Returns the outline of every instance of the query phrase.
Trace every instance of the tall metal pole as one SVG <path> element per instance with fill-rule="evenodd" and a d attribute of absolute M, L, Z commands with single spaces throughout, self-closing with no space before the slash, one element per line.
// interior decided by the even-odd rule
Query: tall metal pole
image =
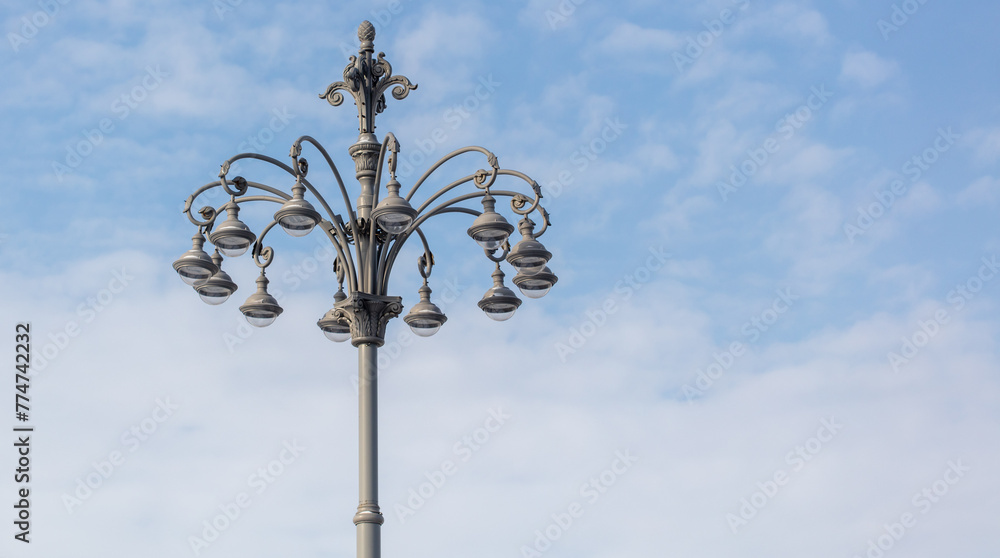
<path fill-rule="evenodd" d="M 384 521 L 378 503 L 378 451 L 377 420 L 377 345 L 372 342 L 358 345 L 359 356 L 359 504 L 357 513 L 354 517 L 354 522 L 357 526 L 357 558 L 380 558 L 380 528 Z"/>
<path fill-rule="evenodd" d="M 357 558 L 380 558 L 380 529 L 384 521 L 378 502 L 377 369 L 377 350 L 383 343 L 386 323 L 401 312 L 402 306 L 400 297 L 384 297 L 355 292 L 344 301 L 337 303 L 336 312 L 350 323 L 353 345 L 358 348 L 359 366 L 359 504 L 353 520 L 357 528 Z"/>

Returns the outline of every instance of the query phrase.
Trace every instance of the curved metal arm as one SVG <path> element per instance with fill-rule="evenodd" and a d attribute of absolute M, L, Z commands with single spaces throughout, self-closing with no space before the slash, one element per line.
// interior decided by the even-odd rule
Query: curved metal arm
<path fill-rule="evenodd" d="M 535 194 L 535 198 L 528 209 L 523 209 L 524 205 L 527 205 L 528 197 L 518 193 L 512 196 L 511 205 L 511 209 L 517 214 L 522 216 L 529 214 L 537 208 L 542 197 L 540 188 L 536 182 L 525 174 L 515 170 L 507 169 L 496 169 L 496 175 L 508 175 L 520 178 L 532 187 Z M 417 209 L 418 215 L 422 212 L 435 200 L 442 196 L 447 192 L 467 182 L 476 178 L 475 174 L 464 177 L 449 184 L 441 189 L 422 203 Z"/>
<path fill-rule="evenodd" d="M 400 236 L 396 236 L 393 242 L 387 242 L 382 244 L 378 256 L 379 270 L 385 270 L 380 277 L 380 294 L 386 294 L 388 287 L 388 277 L 391 273 L 392 265 L 399 250 L 392 251 L 392 247 L 398 244 L 404 243 L 408 235 L 404 237 Z M 477 217 L 482 213 L 473 209 L 462 207 L 448 207 L 437 212 L 438 214 L 451 212 L 468 214 Z M 418 231 L 422 239 L 425 246 L 425 250 L 430 250 L 426 240 L 421 231 Z M 390 252 L 392 255 L 392 261 L 390 261 Z"/>
<path fill-rule="evenodd" d="M 274 196 L 263 196 L 257 195 L 255 196 L 246 196 L 238 198 L 234 200 L 237 203 L 256 201 L 268 201 L 279 204 L 283 204 L 286 200 L 282 198 Z M 220 206 L 220 210 L 223 206 Z"/>
<path fill-rule="evenodd" d="M 302 183 L 316 198 L 331 218 L 335 215 L 330 206 L 316 188 L 305 178 L 304 174 L 297 169 L 291 167 L 272 157 L 255 153 L 243 153 L 230 158 L 223 164 L 223 168 L 220 174 L 220 178 L 224 177 L 231 163 L 243 159 L 255 159 L 267 162 L 280 168 L 288 173 L 293 177 L 300 178 Z"/>
<path fill-rule="evenodd" d="M 204 216 L 205 210 L 210 210 L 212 216 L 206 217 L 206 221 L 200 221 L 194 218 L 191 212 L 195 199 L 202 194 L 210 189 L 223 186 L 221 178 L 220 180 L 204 185 L 189 196 L 185 202 L 185 207 L 182 212 L 186 214 L 192 223 L 199 227 L 210 225 L 216 218 L 218 211 L 210 206 L 203 207 L 199 212 Z M 291 198 L 291 196 L 277 189 L 267 185 L 255 182 L 244 180 L 245 185 L 269 192 L 280 198 L 281 202 Z M 233 181 L 225 181 L 229 184 L 237 185 L 235 178 Z M 243 201 L 245 198 L 241 198 L 236 201 Z M 245 193 L 246 189 L 241 190 Z M 247 198 L 246 201 L 252 201 Z"/>
<path fill-rule="evenodd" d="M 231 202 L 226 202 L 217 208 L 213 208 L 209 206 L 203 207 L 199 213 L 206 217 L 212 215 L 204 227 L 206 233 L 210 232 L 214 225 L 215 221 L 225 208 L 231 203 L 238 203 L 254 201 L 269 201 L 281 205 L 286 201 L 282 198 L 273 196 L 243 196 L 245 197 L 236 198 Z"/>
<path fill-rule="evenodd" d="M 323 220 L 320 224 L 322 229 L 334 245 L 341 259 L 346 262 L 348 269 L 348 282 L 351 290 L 358 290 L 359 280 L 350 248 L 350 242 L 342 222 L 332 211 L 310 182 L 302 176 L 302 182 L 310 191 L 314 192 L 331 216 L 332 221 Z M 294 142 L 290 152 L 293 159 L 298 166 L 302 142 L 308 142 L 321 153 L 335 177 L 339 189 L 348 215 L 351 228 L 355 235 L 359 229 L 357 216 L 342 178 L 336 165 L 325 148 L 316 140 L 310 136 L 304 134 Z"/>
<path fill-rule="evenodd" d="M 396 166 L 396 158 L 399 148 L 398 142 L 392 132 L 388 132 L 382 141 L 377 162 L 371 203 L 373 208 L 378 206 L 382 171 L 387 151 L 391 152 L 390 163 L 390 174 L 394 179 Z M 367 261 L 371 261 L 376 266 L 366 278 L 368 289 L 374 291 L 378 282 L 380 268 L 378 267 L 381 257 L 376 253 L 377 247 L 375 230 L 376 224 L 373 219 L 369 224 L 368 237 L 368 248 L 366 256 Z M 387 242 L 383 242 L 382 246 L 383 250 Z"/>
<path fill-rule="evenodd" d="M 429 277 L 435 263 L 433 256 L 426 238 L 420 229 L 416 229 L 424 248 L 424 253 L 418 260 L 418 269 L 422 278 L 426 281 Z"/>
<path fill-rule="evenodd" d="M 506 191 L 502 194 L 498 192 L 492 192 L 497 195 L 507 195 L 511 197 L 511 208 L 514 213 L 524 216 L 529 214 L 539 208 L 542 196 L 540 186 L 535 181 L 525 174 L 511 169 L 496 169 L 496 174 L 514 176 L 521 179 L 532 187 L 535 197 L 533 201 L 521 193 Z M 418 209 L 418 215 L 435 200 L 448 191 L 470 180 L 474 179 L 476 175 L 469 175 L 444 187 L 424 202 Z M 441 205 L 447 205 L 454 202 L 470 198 L 466 196 L 459 196 Z M 531 201 L 530 207 L 524 209 L 522 208 Z M 484 194 L 476 193 L 474 197 L 479 197 Z"/>
<path fill-rule="evenodd" d="M 498 264 L 499 264 L 505 260 L 511 249 L 510 245 L 509 240 L 505 240 L 501 245 L 502 251 L 500 256 L 496 256 L 495 254 L 497 250 L 484 250 L 488 259 Z"/>
<path fill-rule="evenodd" d="M 256 265 L 263 270 L 271 264 L 274 256 L 274 250 L 270 247 L 265 247 L 263 242 L 265 237 L 278 223 L 275 219 L 262 230 L 262 231 L 256 240 L 253 248 L 252 255 Z M 319 224 L 333 244 L 339 259 L 347 261 L 349 285 L 353 291 L 357 282 L 351 259 L 344 257 L 344 252 L 342 248 L 342 243 L 338 241 L 339 235 L 335 236 L 329 229 L 336 230 L 334 224 L 329 221 L 323 220 Z"/>
<path fill-rule="evenodd" d="M 509 169 L 499 169 L 497 174 L 514 176 L 520 178 L 532 187 L 535 194 L 535 199 L 531 206 L 526 210 L 522 210 L 524 203 L 515 205 L 516 199 L 512 200 L 511 207 L 512 211 L 522 216 L 529 214 L 537 208 L 542 197 L 540 186 L 535 181 L 525 174 L 515 170 Z"/>
<path fill-rule="evenodd" d="M 399 148 L 399 144 L 392 132 L 387 132 L 382 142 L 376 166 L 376 171 L 373 190 L 373 196 L 372 207 L 376 207 L 378 203 L 381 183 L 382 171 L 387 151 L 392 153 L 390 160 L 390 176 L 395 176 Z"/>
<path fill-rule="evenodd" d="M 354 264 L 346 234 L 340 222 L 334 222 L 322 220 L 318 225 L 332 243 L 338 255 L 338 259 L 346 264 L 347 268 L 346 272 L 350 291 L 354 291 L 358 290 L 358 276 Z"/>
<path fill-rule="evenodd" d="M 263 244 L 263 240 L 266 235 L 277 223 L 277 221 L 272 221 L 261 233 L 256 240 L 252 251 L 252 255 L 256 265 L 262 269 L 262 270 L 267 268 L 273 260 L 273 249 L 270 247 L 265 247 Z M 263 258 L 263 263 L 260 259 Z"/>
<path fill-rule="evenodd" d="M 475 174 L 472 174 L 457 180 L 445 186 L 422 203 L 417 209 L 417 215 L 419 215 L 437 199 L 439 198 L 449 191 L 463 184 L 475 179 Z"/>
<path fill-rule="evenodd" d="M 484 181 L 482 184 L 477 179 L 477 186 L 481 188 L 489 188 L 495 180 L 499 167 L 497 158 L 493 153 L 479 146 L 469 146 L 456 150 L 443 157 L 432 166 L 421 176 L 410 190 L 405 197 L 406 201 L 410 201 L 417 190 L 429 176 L 439 168 L 443 164 L 451 159 L 468 152 L 477 151 L 487 155 L 487 159 L 489 163 L 494 170 L 491 174 L 491 180 L 487 185 Z"/>
<path fill-rule="evenodd" d="M 292 152 L 292 157 L 297 163 L 298 157 L 301 153 L 301 142 L 305 141 L 313 145 L 323 156 L 333 173 L 343 197 L 344 203 L 353 227 L 356 222 L 356 215 L 345 185 L 336 166 L 326 150 L 319 142 L 310 136 L 306 135 L 299 138 L 293 143 Z"/>
<path fill-rule="evenodd" d="M 466 208 L 450 207 L 453 205 L 467 200 L 484 197 L 486 192 L 474 192 L 458 196 L 440 204 L 426 213 L 420 214 L 414 221 L 410 228 L 400 236 L 408 236 L 412 228 L 416 227 L 431 217 L 438 214 Z M 524 197 L 521 193 L 513 191 L 501 190 L 494 190 L 489 193 L 495 197 L 505 196 L 513 198 Z M 479 211 L 474 214 L 478 215 Z"/>
<path fill-rule="evenodd" d="M 430 251 L 425 237 L 419 228 L 419 224 L 431 216 L 444 213 L 464 213 L 478 216 L 482 213 L 472 209 L 461 207 L 445 207 L 439 206 L 435 211 L 419 218 L 420 223 L 414 222 L 406 232 L 396 237 L 392 246 L 385 255 L 384 263 L 380 267 L 384 270 L 382 274 L 382 288 L 384 292 L 388 286 L 388 279 L 390 275 L 396 259 L 402 247 L 411 235 L 413 231 L 417 231 L 423 242 L 426 250 Z M 468 196 L 473 197 L 478 194 L 469 194 Z"/>
<path fill-rule="evenodd" d="M 396 247 L 401 246 L 405 238 L 393 244 L 393 249 L 384 253 L 385 258 L 380 263 L 380 269 L 385 271 L 379 276 L 379 290 L 378 294 L 384 295 L 388 290 L 388 284 L 391 270 L 399 251 Z M 424 249 L 424 254 L 421 258 L 427 257 L 430 265 L 427 269 L 427 275 L 420 274 L 426 280 L 430 273 L 430 268 L 434 265 L 433 254 L 430 249 L 429 244 L 423 232 L 418 228 L 414 228 L 410 231 L 416 231 L 422 242 Z M 455 208 L 457 210 L 467 208 Z M 408 238 L 409 232 L 406 237 Z M 418 266 L 420 265 L 418 260 Z"/>
<path fill-rule="evenodd" d="M 550 224 L 549 213 L 543 207 L 539 206 L 538 209 L 542 216 L 543 220 L 543 225 L 541 229 L 533 233 L 533 235 L 536 239 L 545 233 Z"/>

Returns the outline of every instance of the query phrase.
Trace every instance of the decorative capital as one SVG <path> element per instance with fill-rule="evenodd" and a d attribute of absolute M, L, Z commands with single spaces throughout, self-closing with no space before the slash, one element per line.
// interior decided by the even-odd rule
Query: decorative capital
<path fill-rule="evenodd" d="M 362 293 L 352 293 L 345 299 L 336 303 L 333 312 L 334 317 L 345 320 L 350 326 L 353 346 L 369 343 L 381 347 L 384 343 L 385 328 L 389 320 L 399 315 L 402 311 L 401 297 L 381 296 Z"/>
<path fill-rule="evenodd" d="M 382 52 L 378 52 L 377 59 L 373 61 L 375 27 L 368 21 L 363 21 L 358 29 L 360 48 L 357 56 L 351 56 L 343 74 L 344 79 L 329 85 L 324 93 L 319 96 L 328 100 L 331 105 L 338 106 L 343 102 L 344 96 L 340 91 L 346 91 L 353 96 L 359 112 L 359 130 L 361 134 L 373 134 L 375 127 L 374 122 L 375 116 L 386 108 L 385 91 L 392 87 L 392 96 L 398 100 L 405 98 L 411 90 L 417 89 L 417 85 L 404 76 L 393 76 L 391 65 L 386 61 Z"/>

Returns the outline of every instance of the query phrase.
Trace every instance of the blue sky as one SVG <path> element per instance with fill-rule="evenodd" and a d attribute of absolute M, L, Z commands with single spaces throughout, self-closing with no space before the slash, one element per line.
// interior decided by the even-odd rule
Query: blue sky
<path fill-rule="evenodd" d="M 12 556 L 349 556 L 354 554 L 357 426 L 355 348 L 326 341 L 314 323 L 330 306 L 335 285 L 323 237 L 271 236 L 277 257 L 268 274 L 285 310 L 270 328 L 251 329 L 237 309 L 252 291 L 256 269 L 247 256 L 225 262 L 240 290 L 226 304 L 211 308 L 177 278 L 169 264 L 188 248 L 195 227 L 180 213 L 187 195 L 216 178 L 221 162 L 244 150 L 284 159 L 296 137 L 311 134 L 328 149 L 353 189 L 347 148 L 358 136 L 353 104 L 333 108 L 317 96 L 341 76 L 362 19 L 376 24 L 375 49 L 420 87 L 377 117 L 377 135 L 392 131 L 402 146 L 399 178 L 406 190 L 434 160 L 461 146 L 482 145 L 541 184 L 553 225 L 543 238 L 560 281 L 546 298 L 526 301 L 509 322 L 493 323 L 476 306 L 493 269 L 467 234 L 469 215 L 441 215 L 425 227 L 437 261 L 430 284 L 449 319 L 437 336 L 416 340 L 400 319 L 389 324 L 380 374 L 381 495 L 384 555 L 609 556 L 995 556 L 1000 424 L 998 285 L 1000 281 L 1000 106 L 997 102 L 998 8 L 986 2 L 728 0 L 699 2 L 536 0 L 521 3 L 380 1 L 333 7 L 320 3 L 239 1 L 147 3 L 44 0 L 2 7 L 3 55 L 0 275 L 5 359 L 14 361 L 14 325 L 30 321 L 36 365 L 32 379 L 31 544 L 14 541 L 10 511 L 2 547 Z M 417 301 L 416 248 L 403 253 L 390 284 L 407 306 Z M 291 181 L 259 164 L 245 163 L 238 173 L 288 191 Z M 338 204 L 334 183 L 313 153 L 311 179 Z M 257 232 L 270 221 L 270 210 L 246 207 L 240 216 Z M 448 181 L 484 166 L 471 158 L 441 171 Z M 17 486 L 8 473 L 0 486 L 0 502 L 14 502 Z M 2 462 L 14 465 L 13 432 Z"/>

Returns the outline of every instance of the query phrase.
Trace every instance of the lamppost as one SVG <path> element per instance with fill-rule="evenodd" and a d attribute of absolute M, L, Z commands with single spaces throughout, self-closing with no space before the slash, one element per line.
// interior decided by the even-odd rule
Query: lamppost
<path fill-rule="evenodd" d="M 245 152 L 223 162 L 218 181 L 204 185 L 187 198 L 184 212 L 197 228 L 192 248 L 172 264 L 175 270 L 208 304 L 222 304 L 238 287 L 222 268 L 223 257 L 238 257 L 249 250 L 260 271 L 256 290 L 239 309 L 252 326 L 264 327 L 272 323 L 283 311 L 277 300 L 267 292 L 266 269 L 275 257 L 272 248 L 264 245 L 264 238 L 277 225 L 293 236 L 304 236 L 316 228 L 326 235 L 336 252 L 333 268 L 338 284 L 333 307 L 316 322 L 326 337 L 338 343 L 350 339 L 359 351 L 359 505 L 353 520 L 357 527 L 359 558 L 380 557 L 380 527 L 384 522 L 378 503 L 377 468 L 377 348 L 383 345 L 386 323 L 404 310 L 401 297 L 387 295 L 389 276 L 402 246 L 415 234 L 424 248 L 417 264 L 424 283 L 418 290 L 419 300 L 403 319 L 417 336 L 430 336 L 437 332 L 448 318 L 430 299 L 429 279 L 435 260 L 420 225 L 433 216 L 461 212 L 475 217 L 467 231 L 495 265 L 491 286 L 477 305 L 492 319 L 500 321 L 510 318 L 522 302 L 505 284 L 500 265 L 505 259 L 517 272 L 512 281 L 529 299 L 543 297 L 558 280 L 546 265 L 552 254 L 537 240 L 548 228 L 549 220 L 538 184 L 522 172 L 500 168 L 496 156 L 482 147 L 471 146 L 456 150 L 432 165 L 403 196 L 395 174 L 400 146 L 391 132 L 380 143 L 375 135 L 374 117 L 386 108 L 385 93 L 391 88 L 392 97 L 403 100 L 416 86 L 405 77 L 392 75 L 392 68 L 381 52 L 373 60 L 375 28 L 366 20 L 358 28 L 359 54 L 351 57 L 340 81 L 331 84 L 320 96 L 336 107 L 344 101 L 343 91 L 351 94 L 358 109 L 360 138 L 347 150 L 354 161 L 360 192 L 355 209 L 338 170 L 325 148 L 313 138 L 304 135 L 291 144 L 291 166 L 266 155 Z M 486 157 L 490 170 L 481 169 L 447 184 L 416 207 L 410 204 L 416 192 L 444 163 L 463 154 L 476 152 Z M 344 214 L 336 213 L 307 177 L 309 165 L 302 155 L 303 143 L 310 144 L 326 160 L 343 198 Z M 239 177 L 226 178 L 232 163 L 242 159 L 256 159 L 278 167 L 295 179 L 289 192 Z M 280 205 L 272 221 L 257 235 L 239 219 L 240 203 L 268 202 Z M 522 217 L 517 226 L 522 238 L 512 248 L 508 239 L 515 229 L 496 209 L 497 198 L 509 198 L 512 212 Z M 218 208 L 207 206 L 192 214 L 196 198 L 214 188 L 222 188 L 231 198 Z M 532 195 L 493 188 L 500 176 L 529 185 Z M 438 203 L 446 193 L 472 182 L 473 190 Z M 385 167 L 389 174 L 384 196 L 379 195 Z M 211 256 L 203 250 L 206 237 L 216 248 Z M 305 197 L 308 191 L 323 209 L 322 214 Z M 461 205 L 479 199 L 482 211 Z M 532 213 L 540 220 L 541 228 L 536 231 Z"/>

